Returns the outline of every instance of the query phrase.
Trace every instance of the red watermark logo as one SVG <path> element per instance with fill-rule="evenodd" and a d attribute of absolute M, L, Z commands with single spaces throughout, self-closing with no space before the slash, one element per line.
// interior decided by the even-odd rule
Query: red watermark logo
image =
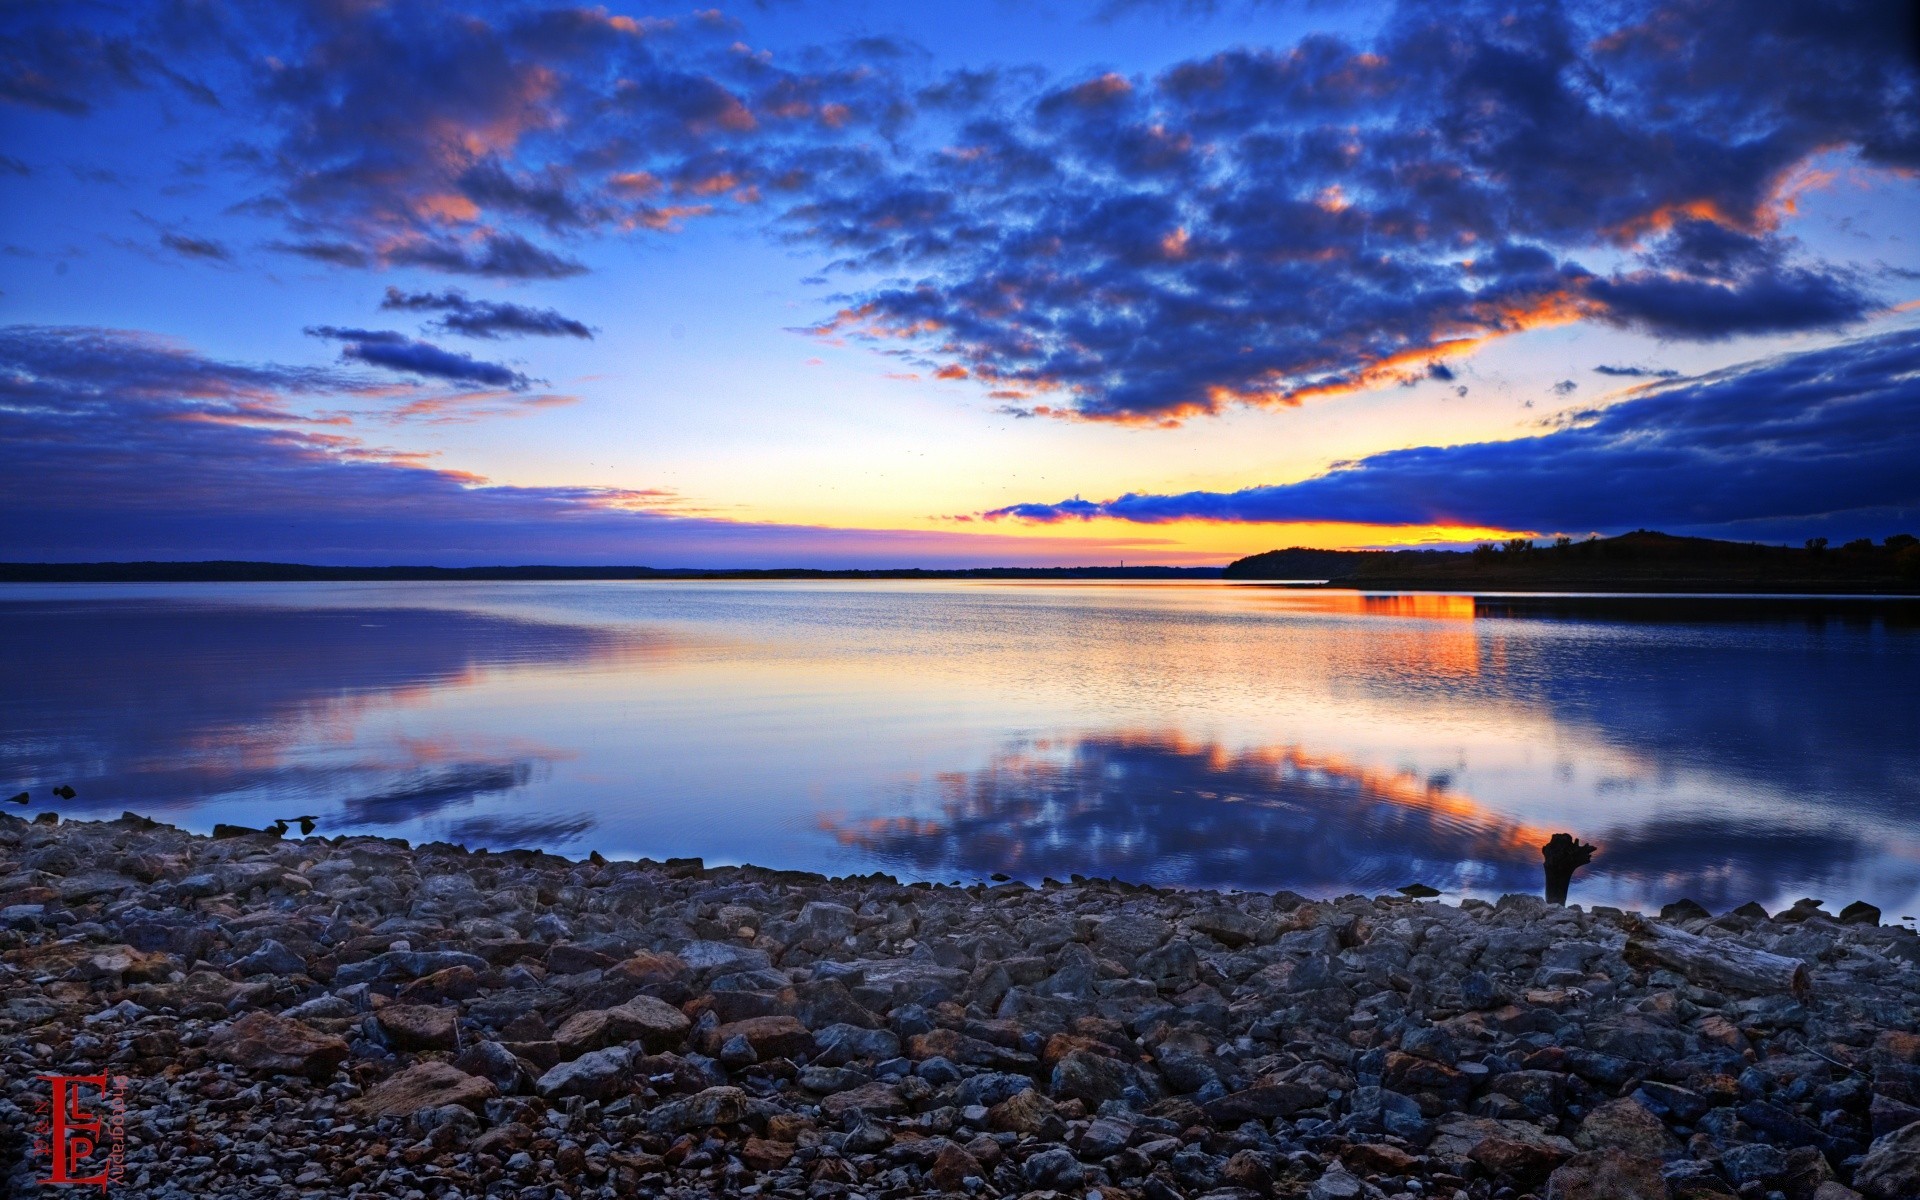
<path fill-rule="evenodd" d="M 38 1182 L 47 1185 L 94 1185 L 103 1191 L 123 1177 L 125 1168 L 125 1104 L 126 1076 L 92 1075 L 39 1075 L 51 1084 L 51 1097 L 40 1113 L 34 1150 L 47 1156 L 51 1174 Z M 107 1107 L 103 1116 L 98 1109 L 104 1103 Z"/>

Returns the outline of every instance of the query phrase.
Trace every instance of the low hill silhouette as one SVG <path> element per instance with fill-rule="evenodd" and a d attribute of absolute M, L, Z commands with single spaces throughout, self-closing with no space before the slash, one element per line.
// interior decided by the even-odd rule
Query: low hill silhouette
<path fill-rule="evenodd" d="M 1601 591 L 1852 593 L 1920 593 L 1920 539 L 1902 533 L 1877 543 L 1864 539 L 1836 548 L 1817 538 L 1798 548 L 1669 535 L 1655 531 L 1641 530 L 1613 537 L 1537 545 L 1525 539 L 1461 550 L 1332 551 L 1290 547 L 1238 559 L 1224 570 L 1225 579 L 1318 582 L 1340 587 L 1428 590 Z"/>

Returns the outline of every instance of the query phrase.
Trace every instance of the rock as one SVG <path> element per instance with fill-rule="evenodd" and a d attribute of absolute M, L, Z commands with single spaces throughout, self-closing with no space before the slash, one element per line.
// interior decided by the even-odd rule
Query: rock
<path fill-rule="evenodd" d="M 774 1058 L 791 1058 L 813 1053 L 815 1046 L 815 1038 L 797 1018 L 785 1014 L 749 1018 L 720 1025 L 702 1034 L 701 1045 L 705 1053 L 714 1054 L 731 1039 L 738 1038 L 751 1048 L 756 1061 Z"/>
<path fill-rule="evenodd" d="M 930 1175 L 935 1186 L 946 1192 L 958 1192 L 966 1189 L 966 1179 L 984 1177 L 984 1172 L 978 1160 L 964 1148 L 948 1140 L 941 1147 L 934 1158 L 930 1171 Z"/>
<path fill-rule="evenodd" d="M 1855 1189 L 1874 1200 L 1912 1200 L 1920 1195 L 1920 1121 L 1874 1140 L 1851 1181 Z"/>
<path fill-rule="evenodd" d="M 822 1065 L 835 1066 L 862 1059 L 881 1060 L 898 1056 L 901 1048 L 898 1036 L 888 1030 L 863 1028 L 855 1025 L 837 1024 L 818 1031 L 814 1037 L 817 1050 L 813 1061 Z"/>
<path fill-rule="evenodd" d="M 853 935 L 856 927 L 856 915 L 853 909 L 843 905 L 824 901 L 810 901 L 802 907 L 796 919 L 796 925 L 809 935 L 835 944 Z"/>
<path fill-rule="evenodd" d="M 677 952 L 677 957 L 689 971 L 701 974 L 716 975 L 769 968 L 771 962 L 766 952 L 723 942 L 703 940 L 688 943 Z"/>
<path fill-rule="evenodd" d="M 827 1096 L 820 1103 L 821 1113 L 831 1121 L 842 1122 L 851 1111 L 858 1110 L 872 1116 L 896 1116 L 907 1112 L 909 1106 L 897 1085 L 885 1082 L 874 1082 Z"/>
<path fill-rule="evenodd" d="M 795 1149 L 792 1145 L 757 1137 L 750 1137 L 742 1144 L 739 1154 L 743 1164 L 754 1171 L 774 1171 L 785 1167 L 794 1155 Z"/>
<path fill-rule="evenodd" d="M 736 1087 L 719 1086 L 708 1088 L 690 1097 L 658 1106 L 647 1117 L 647 1126 L 656 1132 L 677 1133 L 737 1124 L 747 1118 L 749 1102 L 745 1092 Z"/>
<path fill-rule="evenodd" d="M 1270 940 L 1274 932 L 1266 922 L 1233 908 L 1221 906 L 1202 910 L 1187 918 L 1186 925 L 1230 948 L 1236 948 L 1265 940 Z"/>
<path fill-rule="evenodd" d="M 273 939 L 267 939 L 254 951 L 234 963 L 231 969 L 240 976 L 247 977 L 263 974 L 290 975 L 301 974 L 307 970 L 305 960 L 283 944 Z"/>
<path fill-rule="evenodd" d="M 1482 1139 L 1468 1151 L 1467 1158 L 1478 1164 L 1493 1178 L 1508 1181 L 1526 1190 L 1532 1190 L 1569 1157 L 1563 1148 L 1542 1139 L 1521 1139 L 1495 1134 Z"/>
<path fill-rule="evenodd" d="M 1103 1102 L 1120 1099 L 1133 1081 L 1133 1074 L 1125 1065 L 1112 1058 L 1083 1050 L 1075 1050 L 1063 1056 L 1055 1066 L 1051 1077 L 1050 1092 L 1054 1097 L 1062 1099 L 1073 1098 L 1082 1100 L 1091 1108 L 1097 1108 Z"/>
<path fill-rule="evenodd" d="M 1882 919 L 1882 911 L 1878 907 L 1863 901 L 1855 901 L 1843 908 L 1837 917 L 1842 924 L 1878 926 Z"/>
<path fill-rule="evenodd" d="M 1221 1169 L 1220 1174 L 1222 1181 L 1234 1187 L 1259 1195 L 1268 1195 L 1272 1190 L 1272 1173 L 1267 1161 L 1262 1155 L 1250 1150 L 1242 1150 L 1231 1155 Z"/>
<path fill-rule="evenodd" d="M 1697 919 L 1702 920 L 1709 919 L 1712 915 L 1710 911 L 1692 899 L 1684 898 L 1664 905 L 1660 911 L 1660 918 L 1665 921 L 1678 922 Z"/>
<path fill-rule="evenodd" d="M 1172 934 L 1173 928 L 1168 922 L 1155 918 L 1131 916 L 1116 916 L 1103 921 L 1095 928 L 1093 941 L 1097 950 L 1109 954 L 1118 953 L 1130 960 L 1163 944 Z"/>
<path fill-rule="evenodd" d="M 339 967 L 331 983 L 337 988 L 363 983 L 410 980 L 452 967 L 465 966 L 478 972 L 486 969 L 488 965 L 485 960 L 474 954 L 460 951 L 406 951 L 386 951 L 363 961 L 345 964 Z"/>
<path fill-rule="evenodd" d="M 302 1075 L 317 1081 L 329 1078 L 349 1054 L 348 1044 L 339 1038 L 317 1031 L 302 1022 L 255 1010 L 217 1029 L 208 1040 L 208 1050 L 213 1056 L 253 1073 Z"/>
<path fill-rule="evenodd" d="M 1021 1170 L 1029 1187 L 1056 1190 L 1078 1188 L 1085 1177 L 1085 1170 L 1071 1152 L 1064 1147 L 1052 1147 L 1028 1158 Z"/>
<path fill-rule="evenodd" d="M 1660 1160 L 1680 1152 L 1679 1145 L 1658 1117 L 1632 1098 L 1620 1098 L 1597 1106 L 1585 1116 L 1573 1136 L 1576 1145 L 1589 1150 L 1611 1147 L 1639 1157 Z"/>
<path fill-rule="evenodd" d="M 577 1013 L 563 1022 L 553 1035 L 553 1040 L 566 1054 L 575 1055 L 617 1043 L 638 1041 L 651 1053 L 678 1047 L 691 1026 L 690 1020 L 679 1010 L 654 997 L 641 995 L 615 1007 Z"/>
<path fill-rule="evenodd" d="M 1545 1194 L 1546 1200 L 1669 1200 L 1670 1192 L 1657 1159 L 1635 1156 L 1613 1147 L 1579 1154 L 1554 1171 L 1548 1180 Z"/>
<path fill-rule="evenodd" d="M 376 1022 L 394 1048 L 406 1052 L 455 1049 L 457 1040 L 457 1015 L 454 1009 L 421 1005 L 393 1004 L 380 1009 L 375 1015 Z"/>
<path fill-rule="evenodd" d="M 1307 1190 L 1308 1200 L 1360 1200 L 1368 1195 L 1367 1185 L 1341 1165 L 1337 1163 L 1325 1171 Z"/>
<path fill-rule="evenodd" d="M 631 1079 L 632 1052 L 623 1045 L 593 1051 L 554 1066 L 540 1076 L 535 1085 L 535 1091 L 541 1097 L 548 1100 L 573 1096 L 604 1100 L 626 1089 Z"/>
<path fill-rule="evenodd" d="M 1234 1126 L 1248 1120 L 1262 1120 L 1290 1116 L 1304 1109 L 1325 1103 L 1327 1097 L 1310 1086 L 1297 1083 L 1278 1082 L 1253 1086 L 1209 1102 L 1203 1106 L 1209 1119 L 1222 1126 Z"/>
<path fill-rule="evenodd" d="M 1036 1091 L 1019 1091 L 991 1107 L 987 1117 L 987 1124 L 990 1129 L 1025 1134 L 1036 1134 L 1047 1128 L 1050 1122 L 1058 1122 L 1052 1102 Z"/>
<path fill-rule="evenodd" d="M 468 1074 L 487 1079 L 502 1093 L 517 1092 L 533 1081 L 525 1063 L 498 1042 L 481 1040 L 467 1047 L 454 1061 L 453 1065 Z"/>
<path fill-rule="evenodd" d="M 455 1105 L 476 1110 L 499 1093 L 494 1083 L 442 1062 L 428 1061 L 416 1064 L 378 1084 L 348 1107 L 362 1118 L 409 1117 L 416 1113 Z"/>

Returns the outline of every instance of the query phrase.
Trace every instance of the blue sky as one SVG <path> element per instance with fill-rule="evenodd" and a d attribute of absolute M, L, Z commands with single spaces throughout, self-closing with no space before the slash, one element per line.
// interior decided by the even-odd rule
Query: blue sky
<path fill-rule="evenodd" d="M 1905 5 L 1757 3 L 896 5 L 773 1 L 721 11 L 494 3 L 169 3 L 14 4 L 0 18 L 0 425 L 7 559 L 260 558 L 334 562 L 604 562 L 719 566 L 1221 561 L 1274 546 L 1406 544 L 1648 528 L 1765 540 L 1886 535 L 1920 524 L 1920 474 L 1898 468 L 1912 441 L 1920 270 L 1920 98 Z M 1685 470 L 1693 488 L 1620 485 L 1660 469 Z"/>

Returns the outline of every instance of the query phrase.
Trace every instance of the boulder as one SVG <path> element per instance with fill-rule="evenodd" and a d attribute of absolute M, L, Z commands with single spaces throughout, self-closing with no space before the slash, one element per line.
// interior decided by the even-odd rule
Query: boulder
<path fill-rule="evenodd" d="M 300 1021 L 257 1010 L 218 1028 L 208 1040 L 209 1055 L 252 1073 L 302 1075 L 317 1081 L 329 1078 L 350 1053 L 346 1041 L 318 1031 Z"/>
<path fill-rule="evenodd" d="M 416 1113 L 456 1105 L 478 1111 L 485 1101 L 499 1095 L 493 1083 L 444 1062 L 428 1061 L 416 1064 L 378 1084 L 350 1105 L 350 1110 L 363 1118 L 409 1117 Z"/>
<path fill-rule="evenodd" d="M 562 1062 L 548 1070 L 536 1081 L 535 1090 L 540 1097 L 550 1100 L 576 1095 L 595 1100 L 607 1099 L 625 1090 L 631 1079 L 632 1051 L 622 1046 L 607 1048 L 584 1054 L 570 1061 Z"/>
<path fill-rule="evenodd" d="M 393 1004 L 380 1009 L 375 1015 L 377 1024 L 394 1048 L 404 1052 L 455 1049 L 457 1042 L 457 1012 L 450 1008 L 412 1004 Z"/>
<path fill-rule="evenodd" d="M 551 1039 L 566 1053 L 575 1055 L 616 1043 L 638 1041 L 651 1053 L 678 1047 L 692 1024 L 683 1012 L 660 1000 L 643 994 L 615 1007 L 577 1013 L 562 1023 Z"/>
<path fill-rule="evenodd" d="M 1670 1192 L 1658 1159 L 1634 1155 L 1610 1147 L 1576 1155 L 1552 1173 L 1547 1183 L 1545 1200 L 1669 1200 Z"/>
<path fill-rule="evenodd" d="M 1912 1200 L 1920 1195 L 1920 1121 L 1874 1140 L 1852 1181 L 1855 1188 L 1874 1200 Z"/>

